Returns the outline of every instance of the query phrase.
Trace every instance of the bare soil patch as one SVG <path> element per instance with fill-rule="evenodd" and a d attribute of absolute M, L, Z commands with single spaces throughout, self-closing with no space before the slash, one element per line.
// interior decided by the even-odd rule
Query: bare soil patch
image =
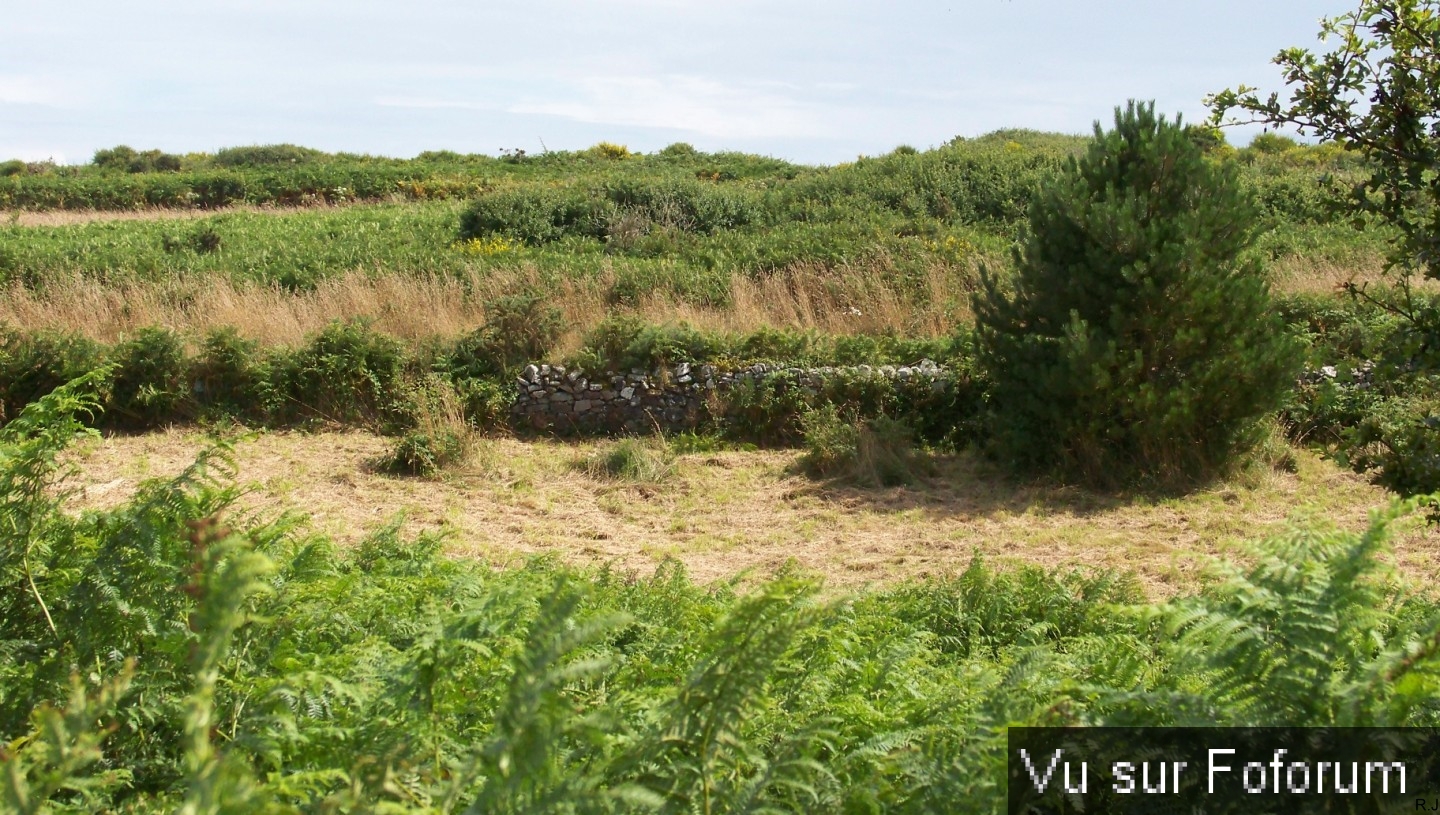
<path fill-rule="evenodd" d="M 444 531 L 453 554 L 512 564 L 535 554 L 552 554 L 567 562 L 648 573 L 666 558 L 679 559 L 700 582 L 731 579 L 746 571 L 763 576 L 792 561 L 839 588 L 958 572 L 978 553 L 995 562 L 1132 570 L 1155 598 L 1194 588 L 1211 558 L 1244 558 L 1240 542 L 1283 532 L 1290 521 L 1310 515 L 1349 529 L 1363 529 L 1370 511 L 1389 500 L 1384 491 L 1303 451 L 1296 474 L 1266 474 L 1249 485 L 1224 485 L 1176 500 L 1119 499 L 1070 489 L 1009 485 L 970 456 L 943 458 L 936 478 L 919 487 L 863 490 L 811 481 L 788 471 L 798 454 L 786 451 L 727 452 L 681 456 L 670 480 L 642 485 L 595 478 L 578 471 L 573 464 L 602 444 L 484 439 L 468 468 L 435 481 L 377 474 L 371 463 L 388 451 L 392 440 L 361 432 L 255 434 L 235 444 L 240 482 L 250 488 L 240 504 L 267 516 L 282 511 L 306 513 L 312 529 L 351 545 L 403 512 L 406 532 Z M 76 508 L 113 506 L 129 497 L 143 479 L 174 477 L 209 443 L 203 433 L 190 430 L 110 437 L 74 450 Z M 1440 534 L 1416 523 L 1407 525 L 1395 539 L 1395 565 L 1420 582 L 1440 576 Z"/>

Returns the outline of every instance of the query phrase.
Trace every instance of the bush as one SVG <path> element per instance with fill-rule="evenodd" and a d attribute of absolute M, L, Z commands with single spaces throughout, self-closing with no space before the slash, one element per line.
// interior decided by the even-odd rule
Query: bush
<path fill-rule="evenodd" d="M 579 459 L 574 466 L 593 477 L 613 479 L 638 483 L 656 483 L 666 479 L 674 472 L 674 454 L 662 439 L 654 438 L 645 439 L 627 438 L 606 445 L 593 454 Z"/>
<path fill-rule="evenodd" d="M 517 295 L 498 299 L 486 306 L 486 324 L 461 338 L 448 355 L 446 363 L 453 379 L 497 378 L 506 376 L 516 368 L 545 358 L 561 335 L 563 328 L 563 315 L 560 309 L 546 304 L 545 298 L 535 295 Z"/>
<path fill-rule="evenodd" d="M 123 144 L 114 148 L 96 151 L 92 163 L 100 169 L 111 170 L 134 174 L 153 172 L 178 172 L 181 168 L 181 159 L 177 156 L 164 153 L 158 149 L 140 152 Z"/>
<path fill-rule="evenodd" d="M 80 335 L 49 331 L 29 333 L 0 326 L 0 424 L 19 415 L 24 407 L 65 384 L 100 366 L 104 361 L 103 351 L 98 344 Z"/>
<path fill-rule="evenodd" d="M 323 158 L 327 155 L 321 151 L 290 144 L 274 144 L 224 148 L 215 153 L 213 161 L 217 166 L 234 168 L 286 166 L 311 163 Z"/>
<path fill-rule="evenodd" d="M 992 450 L 1022 472 L 1056 470 L 1062 477 L 1102 486 L 1183 487 L 1223 471 L 1259 438 L 1258 420 L 1279 405 L 1298 365 L 1298 347 L 1273 310 L 1264 276 L 1246 250 L 1255 240 L 1254 211 L 1231 165 L 1207 162 L 1179 123 L 1155 117 L 1153 106 L 1131 103 L 1108 133 L 1098 126 L 1089 151 L 1043 192 L 1029 210 L 1030 232 L 1015 256 L 1014 292 L 1005 291 L 988 269 L 982 270 L 983 291 L 974 298 L 979 359 L 993 384 Z"/>
<path fill-rule="evenodd" d="M 402 435 L 382 467 L 391 472 L 421 476 L 434 476 L 445 470 L 464 463 L 470 456 L 473 434 L 464 414 L 460 397 L 448 381 L 432 376 L 423 380 L 412 389 L 410 407 L 414 428 Z"/>
<path fill-rule="evenodd" d="M 401 344 L 393 338 L 374 332 L 364 320 L 331 323 L 305 346 L 290 354 L 278 354 L 269 361 L 267 372 L 279 401 L 277 418 L 317 418 L 341 424 L 372 424 L 383 430 L 392 430 L 405 423 L 404 363 L 405 357 Z"/>
<path fill-rule="evenodd" d="M 202 344 L 199 356 L 192 362 L 191 375 L 194 380 L 194 395 L 203 412 L 220 417 L 263 419 L 265 412 L 264 391 L 258 368 L 257 342 L 241 338 L 236 329 L 227 326 L 211 332 Z"/>
<path fill-rule="evenodd" d="M 116 364 L 111 392 L 104 405 L 108 423 L 130 429 L 150 428 L 186 417 L 190 391 L 187 375 L 187 364 L 183 341 L 174 331 L 163 328 L 144 328 L 134 338 L 121 343 L 114 349 L 113 360 Z"/>
<path fill-rule="evenodd" d="M 489 193 L 477 199 L 462 216 L 460 234 L 461 240 L 482 239 L 498 235 L 535 246 L 557 241 L 569 235 L 599 239 L 604 236 L 610 217 L 610 207 L 579 189 L 523 189 Z"/>
<path fill-rule="evenodd" d="M 917 455 L 912 445 L 912 432 L 903 422 L 884 416 L 877 416 L 867 421 L 860 421 L 856 416 L 843 414 L 834 404 L 826 404 L 803 417 L 806 450 L 799 462 L 800 469 L 813 476 L 839 479 L 864 487 L 889 487 L 913 484 L 929 471 L 928 462 Z"/>

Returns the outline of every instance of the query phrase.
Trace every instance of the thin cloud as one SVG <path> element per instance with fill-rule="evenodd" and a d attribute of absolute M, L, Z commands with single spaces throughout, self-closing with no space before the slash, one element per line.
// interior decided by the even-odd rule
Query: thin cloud
<path fill-rule="evenodd" d="M 66 102 L 68 94 L 56 83 L 45 78 L 23 75 L 0 75 L 0 104 L 60 106 Z"/>
<path fill-rule="evenodd" d="M 408 108 L 415 109 L 447 109 L 480 110 L 490 108 L 487 106 L 465 101 L 423 97 L 386 96 L 374 99 L 374 104 L 383 107 Z"/>
<path fill-rule="evenodd" d="M 719 139 L 799 138 L 825 135 L 824 115 L 816 108 L 760 87 L 729 85 L 703 77 L 670 75 L 658 77 L 629 76 L 589 77 L 576 82 L 579 98 L 562 101 L 526 101 L 508 107 L 510 113 L 558 116 L 586 123 L 679 130 Z"/>

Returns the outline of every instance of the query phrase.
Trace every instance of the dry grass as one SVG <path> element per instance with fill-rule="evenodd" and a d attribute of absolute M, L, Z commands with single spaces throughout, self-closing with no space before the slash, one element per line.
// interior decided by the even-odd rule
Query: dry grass
<path fill-rule="evenodd" d="M 700 581 L 725 579 L 747 570 L 766 574 L 792 559 L 838 588 L 962 570 L 976 551 L 1000 563 L 1027 562 L 1058 568 L 1081 566 L 1135 570 L 1152 597 L 1192 590 L 1204 569 L 1203 556 L 1236 557 L 1238 541 L 1279 532 L 1299 508 L 1352 530 L 1364 526 L 1369 511 L 1388 500 L 1383 491 L 1307 453 L 1299 452 L 1297 474 L 1273 473 L 1168 501 L 1125 500 L 1075 490 L 1007 484 L 970 457 L 941 458 L 935 478 L 915 487 L 865 491 L 816 483 L 790 473 L 798 453 L 781 451 L 684 455 L 663 482 L 633 483 L 579 473 L 572 462 L 603 448 L 599 445 L 493 439 L 480 442 L 468 465 L 437 481 L 382 476 L 365 465 L 388 449 L 389 440 L 361 433 L 320 434 L 266 433 L 238 445 L 240 480 L 255 485 L 244 505 L 267 512 L 288 509 L 308 512 L 314 528 L 350 543 L 402 511 L 409 531 L 448 530 L 452 553 L 504 563 L 536 553 L 554 553 L 567 561 L 648 572 L 666 557 L 679 558 Z M 140 479 L 173 475 L 190 462 L 205 440 L 191 430 L 98 441 L 73 456 L 80 467 L 78 506 L 111 506 L 131 494 Z M 1440 573 L 1440 534 L 1415 525 L 1397 537 L 1395 562 L 1408 576 L 1431 583 Z"/>
<path fill-rule="evenodd" d="M 377 330 L 405 339 L 460 335 L 483 324 L 485 304 L 505 295 L 546 290 L 571 328 L 561 350 L 574 350 L 584 332 L 615 311 L 608 299 L 615 275 L 605 268 L 592 277 L 547 282 L 538 270 L 529 267 L 460 277 L 354 272 L 323 280 L 311 291 L 297 292 L 255 282 L 237 282 L 215 275 L 150 282 L 103 282 L 78 276 L 51 282 L 38 291 L 17 282 L 0 292 L 0 321 L 22 329 L 63 329 L 108 342 L 147 326 L 168 326 L 193 339 L 221 326 L 234 326 L 242 335 L 268 345 L 296 345 L 334 319 L 371 318 Z M 756 279 L 737 274 L 731 279 L 732 307 L 710 308 L 683 303 L 665 294 L 651 294 L 633 312 L 657 324 L 683 320 L 699 328 L 745 333 L 762 327 L 813 329 L 833 333 L 899 332 L 909 336 L 936 336 L 948 332 L 959 320 L 969 320 L 968 311 L 949 304 L 967 301 L 969 270 L 936 267 L 919 298 L 904 293 L 885 269 L 878 266 L 832 269 L 804 266 Z"/>
<path fill-rule="evenodd" d="M 256 213 L 281 214 L 330 206 L 322 204 L 308 207 L 286 207 L 245 205 L 208 209 L 149 208 L 134 210 L 58 210 L 30 211 L 22 210 L 0 211 L 0 222 L 25 227 L 48 227 L 65 226 L 95 222 L 122 221 L 187 220 L 206 218 L 232 213 Z"/>
<path fill-rule="evenodd" d="M 373 320 L 375 329 L 403 339 L 458 336 L 483 324 L 485 304 L 503 296 L 543 291 L 562 312 L 569 330 L 559 349 L 562 353 L 577 349 L 585 332 L 618 309 L 608 299 L 617 277 L 604 261 L 595 274 L 555 280 L 532 266 L 477 272 L 457 277 L 357 270 L 320 281 L 313 290 L 298 292 L 256 282 L 237 282 L 218 275 L 173 278 L 161 281 L 103 282 L 79 276 L 49 282 L 38 291 L 16 282 L 0 290 L 0 321 L 22 329 L 62 329 L 110 343 L 145 326 L 168 326 L 193 339 L 226 325 L 265 345 L 296 345 L 331 321 L 361 317 Z M 837 268 L 802 264 L 764 276 L 732 275 L 727 307 L 707 307 L 684 302 L 665 291 L 653 292 L 628 311 L 652 323 L 686 322 L 700 329 L 744 334 L 761 328 L 813 330 L 835 334 L 897 334 L 916 338 L 942 336 L 974 319 L 968 304 L 977 280 L 976 266 L 933 265 L 918 285 L 902 286 L 884 258 Z M 1285 258 L 1274 267 L 1276 290 L 1291 292 L 1332 292 L 1344 281 L 1378 281 L 1382 278 L 1380 261 L 1355 269 Z M 1440 289 L 1440 283 L 1425 280 L 1418 285 Z"/>

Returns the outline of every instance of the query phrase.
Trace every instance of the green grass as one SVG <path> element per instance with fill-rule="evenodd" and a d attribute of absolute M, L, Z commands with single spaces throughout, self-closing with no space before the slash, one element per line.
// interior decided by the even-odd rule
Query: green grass
<path fill-rule="evenodd" d="M 933 267 L 1004 265 L 1034 191 L 1087 142 L 1084 138 L 1019 131 L 1001 131 L 922 152 L 899 151 L 834 167 L 805 168 L 755 156 L 672 151 L 612 160 L 602 151 L 548 154 L 517 161 L 446 153 L 408 161 L 343 155 L 311 157 L 296 164 L 218 167 L 215 157 L 187 157 L 192 172 L 252 174 L 255 188 L 308 188 L 330 184 L 316 173 L 400 173 L 409 180 L 329 186 L 371 190 L 339 201 L 390 201 L 314 211 L 233 213 L 192 221 L 134 221 L 0 228 L 0 281 L 19 280 L 33 286 L 72 273 L 105 280 L 214 274 L 304 288 L 337 274 L 358 270 L 446 274 L 526 265 L 550 279 L 584 278 L 608 268 L 617 279 L 610 296 L 617 306 L 633 305 L 649 291 L 670 291 L 687 303 L 725 306 L 732 275 L 760 276 L 801 265 L 830 269 L 877 267 L 895 279 L 920 284 Z M 1272 258 L 1300 257 L 1328 264 L 1372 263 L 1384 240 L 1337 223 L 1323 207 L 1323 179 L 1355 180 L 1354 157 L 1326 148 L 1298 148 L 1282 154 L 1238 153 L 1237 159 L 1274 228 L 1259 249 Z M 132 174 L 87 167 L 0 178 L 0 207 L 107 208 L 105 199 L 73 207 L 84 195 L 27 203 L 19 198 L 25 186 L 69 183 L 107 188 L 181 183 L 186 172 Z M 282 196 L 256 194 L 237 203 L 297 203 Z"/>

